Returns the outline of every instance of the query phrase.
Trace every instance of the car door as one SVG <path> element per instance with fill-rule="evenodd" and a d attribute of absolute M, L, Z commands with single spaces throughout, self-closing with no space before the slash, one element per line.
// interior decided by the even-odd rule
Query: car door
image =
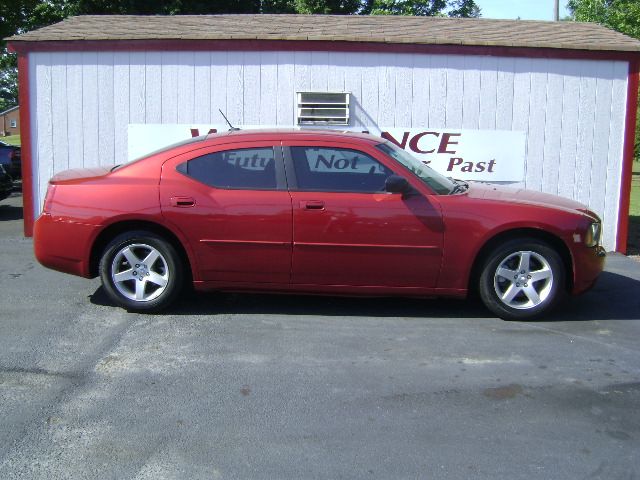
<path fill-rule="evenodd" d="M 435 288 L 441 262 L 443 239 L 443 225 L 439 205 L 432 199 L 420 194 L 411 195 L 393 194 L 384 191 L 385 179 L 393 173 L 392 162 L 381 160 L 384 155 L 373 148 L 366 151 L 359 147 L 318 142 L 312 145 L 288 141 L 285 150 L 287 173 L 292 199 L 294 232 L 293 239 L 292 284 L 343 285 L 366 287 L 406 287 Z"/>
<path fill-rule="evenodd" d="M 291 199 L 287 190 L 280 146 L 275 147 L 270 143 L 245 143 L 241 145 L 223 145 L 200 150 L 171 159 L 163 165 L 160 188 L 161 206 L 164 217 L 187 237 L 195 254 L 200 278 L 205 281 L 255 283 L 289 284 L 290 277 L 292 234 Z"/>

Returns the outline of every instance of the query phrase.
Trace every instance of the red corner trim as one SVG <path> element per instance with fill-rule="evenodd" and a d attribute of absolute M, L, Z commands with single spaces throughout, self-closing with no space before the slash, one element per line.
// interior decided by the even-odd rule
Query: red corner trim
<path fill-rule="evenodd" d="M 634 157 L 635 134 L 635 130 L 637 118 L 639 75 L 640 62 L 634 60 L 629 63 L 628 85 L 627 92 L 627 103 L 625 123 L 624 143 L 621 184 L 618 219 L 618 225 L 616 243 L 616 251 L 622 253 L 626 253 L 628 236 L 630 200 L 632 173 L 632 165 Z"/>
<path fill-rule="evenodd" d="M 21 51 L 18 55 L 18 80 L 21 128 L 22 133 L 21 138 L 22 174 L 23 207 L 24 229 L 24 234 L 27 238 L 33 236 L 34 213 L 33 196 L 33 181 L 31 133 L 29 77 L 29 66 L 28 54 Z"/>

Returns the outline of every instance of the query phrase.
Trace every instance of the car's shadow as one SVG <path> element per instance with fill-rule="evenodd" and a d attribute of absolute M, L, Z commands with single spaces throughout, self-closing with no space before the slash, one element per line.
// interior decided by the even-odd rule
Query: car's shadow
<path fill-rule="evenodd" d="M 8 221 L 23 220 L 23 208 L 10 205 L 0 205 L 0 221 Z"/>
<path fill-rule="evenodd" d="M 365 317 L 450 318 L 490 318 L 494 316 L 474 297 L 469 300 L 362 297 L 355 298 L 328 296 L 255 294 L 251 293 L 203 293 L 185 292 L 177 302 L 159 315 L 197 315 L 238 314 L 261 315 L 266 314 Z M 608 272 L 603 272 L 595 288 L 580 296 L 570 297 L 552 313 L 539 321 L 549 322 L 566 321 L 618 320 L 640 320 L 640 282 L 628 277 Z M 92 303 L 100 305 L 114 305 L 100 286 L 89 298 Z"/>
<path fill-rule="evenodd" d="M 430 300 L 411 298 L 370 297 L 350 297 L 306 295 L 217 292 L 201 293 L 186 291 L 176 303 L 159 313 L 159 315 L 216 315 L 221 314 L 278 315 L 352 316 L 399 317 L 459 317 L 463 318 L 486 317 L 488 313 L 479 302 L 447 299 Z M 114 305 L 107 296 L 103 288 L 99 287 L 89 298 L 92 303 L 102 305 Z"/>

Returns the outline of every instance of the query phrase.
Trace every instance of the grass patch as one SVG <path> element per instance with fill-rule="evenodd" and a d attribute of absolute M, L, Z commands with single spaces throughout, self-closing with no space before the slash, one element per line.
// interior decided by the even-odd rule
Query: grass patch
<path fill-rule="evenodd" d="M 633 166 L 632 181 L 631 190 L 630 209 L 629 214 L 633 216 L 640 216 L 640 161 L 634 161 Z"/>
<path fill-rule="evenodd" d="M 21 142 L 20 135 L 11 135 L 13 136 L 1 137 L 0 136 L 0 140 L 4 142 L 12 145 L 21 146 Z"/>
<path fill-rule="evenodd" d="M 627 253 L 630 255 L 640 255 L 640 161 L 633 161 L 630 201 L 629 217 L 628 244 Z"/>

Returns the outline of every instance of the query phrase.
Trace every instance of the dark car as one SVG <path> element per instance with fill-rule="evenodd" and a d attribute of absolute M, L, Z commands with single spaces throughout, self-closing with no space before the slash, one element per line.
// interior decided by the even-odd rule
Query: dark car
<path fill-rule="evenodd" d="M 6 172 L 10 174 L 14 179 L 21 178 L 21 146 L 12 145 L 2 141 L 0 141 L 0 162 L 5 168 Z"/>
<path fill-rule="evenodd" d="M 106 292 L 119 305 L 134 310 L 157 310 L 173 302 L 186 279 L 198 290 L 261 291 L 349 295 L 439 296 L 464 297 L 470 291 L 478 291 L 486 306 L 502 318 L 526 319 L 546 314 L 566 293 L 579 294 L 592 286 L 604 265 L 604 249 L 599 245 L 601 226 L 598 216 L 580 203 L 538 192 L 452 180 L 437 173 L 394 144 L 372 135 L 326 131 L 270 131 L 229 132 L 195 138 L 119 167 L 70 170 L 51 178 L 42 214 L 35 223 L 34 242 L 36 258 L 47 267 L 90 278 L 100 275 Z"/>
<path fill-rule="evenodd" d="M 13 145 L 0 141 L 0 164 L 2 164 L 7 172 L 14 178 L 21 178 L 21 147 Z"/>
<path fill-rule="evenodd" d="M 13 180 L 11 176 L 7 173 L 3 165 L 0 163 L 0 200 L 3 200 L 10 196 L 10 195 L 13 190 Z"/>

